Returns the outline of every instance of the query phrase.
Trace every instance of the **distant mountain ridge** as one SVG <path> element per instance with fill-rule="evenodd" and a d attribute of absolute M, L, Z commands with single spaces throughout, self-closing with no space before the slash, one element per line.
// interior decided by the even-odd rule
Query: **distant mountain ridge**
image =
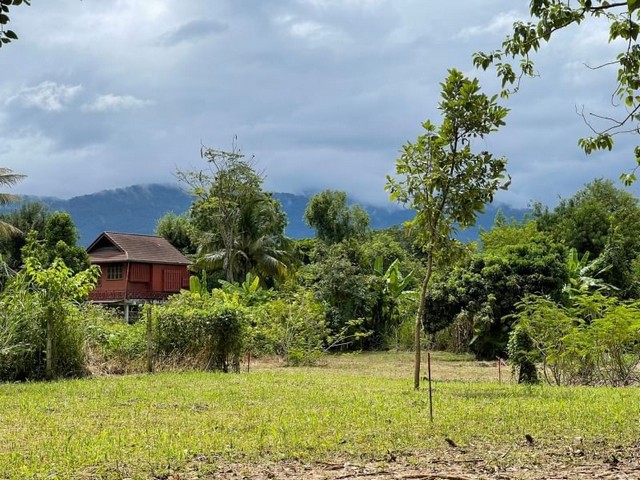
<path fill-rule="evenodd" d="M 22 201 L 42 201 L 52 210 L 66 211 L 70 214 L 80 234 L 80 245 L 88 246 L 103 231 L 146 234 L 153 234 L 158 220 L 169 211 L 178 214 L 187 211 L 193 200 L 192 196 L 177 185 L 158 184 L 136 185 L 79 196 L 66 200 L 53 197 L 24 196 Z M 311 195 L 299 195 L 287 193 L 274 193 L 274 197 L 280 201 L 289 219 L 286 234 L 293 238 L 305 238 L 314 236 L 314 231 L 308 228 L 303 221 L 303 214 Z M 370 216 L 372 228 L 379 229 L 399 225 L 413 217 L 413 211 L 398 208 L 391 204 L 389 208 L 360 204 Z M 464 242 L 477 238 L 479 228 L 490 229 L 496 213 L 499 209 L 509 218 L 521 219 L 528 210 L 512 208 L 504 205 L 497 206 L 489 205 L 485 213 L 479 216 L 478 225 L 459 234 L 458 238 Z"/>

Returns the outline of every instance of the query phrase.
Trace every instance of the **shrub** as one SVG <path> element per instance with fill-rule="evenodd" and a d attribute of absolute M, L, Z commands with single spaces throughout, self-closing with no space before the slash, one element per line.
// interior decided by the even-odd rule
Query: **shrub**
<path fill-rule="evenodd" d="M 111 310 L 96 305 L 86 304 L 79 310 L 85 338 L 85 344 L 88 351 L 88 362 L 91 369 L 97 369 L 111 373 L 117 373 L 142 370 L 142 366 L 146 351 L 146 327 L 145 322 L 139 322 L 132 324 L 127 324 Z"/>
<path fill-rule="evenodd" d="M 227 372 L 230 368 L 239 372 L 240 360 L 246 340 L 247 330 L 246 309 L 238 304 L 225 301 L 205 295 L 185 291 L 171 297 L 166 305 L 154 307 L 156 327 L 156 348 L 159 355 L 178 355 L 204 359 L 202 367 L 209 369 L 217 369 Z"/>
<path fill-rule="evenodd" d="M 25 259 L 26 266 L 24 270 L 12 278 L 0 299 L 0 380 L 19 380 L 77 376 L 85 373 L 85 365 L 82 329 L 77 315 L 78 301 L 87 295 L 96 283 L 99 273 L 97 267 L 75 274 L 59 259 L 54 260 L 51 266 L 45 268 L 33 256 Z"/>
<path fill-rule="evenodd" d="M 640 362 L 640 302 L 623 302 L 596 292 L 582 294 L 574 299 L 573 306 L 566 308 L 542 297 L 530 296 L 519 303 L 515 326 L 509 343 L 510 357 L 514 365 L 521 367 L 527 362 L 540 362 L 547 381 L 557 384 L 606 384 L 615 386 L 628 385 L 636 380 L 636 368 Z"/>
<path fill-rule="evenodd" d="M 284 298 L 273 300 L 252 310 L 251 347 L 255 355 L 275 354 L 283 358 L 287 365 L 310 365 L 315 364 L 322 353 L 325 345 L 329 338 L 329 331 L 325 322 L 326 314 L 324 306 L 314 298 L 313 293 L 309 291 L 300 290 L 289 294 Z"/>

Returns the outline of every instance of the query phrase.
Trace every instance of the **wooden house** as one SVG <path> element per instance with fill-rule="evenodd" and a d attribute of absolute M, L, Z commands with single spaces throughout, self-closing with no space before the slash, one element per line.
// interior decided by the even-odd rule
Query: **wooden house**
<path fill-rule="evenodd" d="M 87 249 L 91 263 L 101 267 L 101 276 L 97 286 L 89 296 L 94 303 L 99 303 L 123 306 L 127 321 L 129 316 L 129 307 L 152 301 L 161 301 L 184 288 L 189 288 L 189 276 L 188 265 L 192 262 L 165 239 L 157 236 L 109 232 L 103 232 Z"/>

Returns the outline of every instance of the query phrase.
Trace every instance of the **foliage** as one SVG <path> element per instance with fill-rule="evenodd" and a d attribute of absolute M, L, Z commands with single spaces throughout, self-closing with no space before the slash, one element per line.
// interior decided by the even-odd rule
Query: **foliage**
<path fill-rule="evenodd" d="M 47 263 L 52 263 L 54 259 L 59 258 L 63 260 L 66 266 L 70 268 L 73 272 L 79 272 L 88 268 L 90 264 L 88 255 L 82 246 L 76 245 L 79 237 L 76 228 L 69 213 L 56 211 L 51 214 L 47 220 L 44 229 L 44 246 L 48 254 Z"/>
<path fill-rule="evenodd" d="M 640 331 L 640 302 L 624 302 L 595 292 L 579 294 L 571 307 L 565 307 L 543 297 L 529 296 L 518 304 L 518 311 L 514 316 L 517 320 L 517 327 L 512 334 L 511 350 L 516 366 L 524 360 L 541 362 L 545 378 L 552 384 L 605 384 L 614 386 L 629 385 L 637 380 L 636 368 L 640 362 L 640 346 L 638 342 Z M 516 350 L 515 345 L 519 343 L 512 338 L 517 335 L 526 336 L 527 346 Z"/>
<path fill-rule="evenodd" d="M 415 341 L 416 354 L 414 377 L 414 386 L 418 389 L 420 380 L 420 346 L 422 321 L 425 315 L 427 294 L 435 262 L 444 261 L 452 243 L 450 238 L 457 224 L 461 229 L 472 225 L 476 222 L 476 214 L 484 209 L 485 204 L 491 202 L 497 189 L 507 188 L 508 182 L 504 182 L 505 158 L 495 158 L 488 152 L 473 153 L 472 140 L 483 138 L 503 125 L 508 111 L 496 103 L 495 97 L 490 98 L 481 93 L 477 79 L 469 80 L 460 71 L 450 70 L 447 79 L 441 84 L 442 90 L 439 108 L 443 116 L 442 124 L 438 128 L 429 121 L 423 123 L 424 132 L 415 143 L 409 143 L 403 146 L 402 155 L 396 160 L 396 171 L 398 178 L 387 176 L 387 187 L 392 201 L 397 201 L 414 210 L 417 216 L 409 223 L 416 233 L 416 238 L 426 255 L 426 272 L 421 287 L 418 311 L 416 318 Z"/>
<path fill-rule="evenodd" d="M 17 174 L 7 168 L 0 167 L 0 185 L 5 186 L 10 186 L 25 178 L 25 175 Z M 3 27 L 8 21 L 6 13 L 9 7 L 4 4 L 0 4 L 2 11 L 0 14 L 0 46 L 8 41 L 12 37 L 6 37 L 9 31 L 5 31 Z M 0 237 L 6 237 L 20 232 L 14 227 L 14 226 L 4 221 L 0 221 Z M 19 198 L 15 195 L 4 193 L 0 193 L 0 205 L 5 205 L 18 199 Z"/>
<path fill-rule="evenodd" d="M 590 68 L 617 67 L 616 83 L 612 87 L 612 96 L 621 100 L 617 106 L 625 109 L 619 118 L 613 118 L 609 115 L 590 114 L 590 120 L 583 114 L 585 121 L 594 134 L 579 140 L 579 145 L 588 154 L 596 150 L 612 150 L 614 143 L 614 136 L 623 133 L 637 133 L 640 116 L 640 46 L 637 41 L 640 30 L 640 11 L 636 0 L 613 2 L 602 0 L 580 0 L 576 1 L 554 0 L 531 0 L 530 5 L 531 22 L 518 21 L 514 23 L 512 33 L 502 42 L 502 48 L 489 53 L 477 52 L 473 59 L 475 65 L 485 70 L 491 66 L 495 67 L 497 75 L 502 80 L 503 96 L 508 96 L 519 89 L 521 79 L 526 76 L 532 77 L 537 75 L 531 54 L 538 51 L 542 43 L 548 42 L 557 32 L 573 26 L 582 25 L 586 35 L 590 35 L 588 20 L 598 21 L 605 20 L 609 26 L 609 42 L 619 41 L 623 48 L 613 60 Z M 640 147 L 636 147 L 635 155 L 638 166 L 630 173 L 621 175 L 621 179 L 628 184 L 636 180 L 635 173 L 640 164 Z M 510 59 L 517 61 L 519 66 L 512 66 Z M 599 125 L 592 124 L 592 120 L 599 121 Z"/>
<path fill-rule="evenodd" d="M 51 213 L 45 205 L 39 202 L 27 202 L 17 210 L 2 216 L 3 220 L 19 229 L 21 231 L 8 237 L 2 246 L 2 251 L 6 256 L 8 265 L 13 269 L 18 270 L 23 264 L 23 258 L 30 256 L 37 257 L 43 265 L 51 265 L 56 258 L 60 258 L 73 272 L 78 272 L 89 267 L 89 258 L 84 248 L 78 245 L 78 233 L 70 215 L 66 212 L 58 211 Z"/>
<path fill-rule="evenodd" d="M 77 313 L 78 302 L 84 299 L 95 286 L 99 275 L 99 267 L 94 267 L 75 274 L 59 260 L 55 260 L 51 266 L 43 267 L 38 260 L 30 257 L 26 259 L 26 268 L 12 279 L 0 298 L 3 307 L 0 311 L 0 329 L 3 333 L 0 342 L 0 379 L 9 380 L 38 379 L 81 375 L 84 369 L 83 337 Z"/>
<path fill-rule="evenodd" d="M 156 348 L 160 355 L 188 356 L 202 359 L 202 366 L 207 369 L 213 369 L 227 372 L 231 369 L 238 371 L 247 338 L 247 315 L 244 307 L 236 303 L 226 302 L 186 291 L 171 297 L 166 305 L 157 306 L 153 309 L 156 325 Z"/>
<path fill-rule="evenodd" d="M 457 336 L 470 341 L 469 347 L 480 358 L 493 358 L 504 355 L 513 319 L 507 316 L 513 313 L 515 304 L 528 294 L 548 295 L 560 301 L 563 289 L 567 282 L 566 257 L 565 249 L 545 235 L 530 228 L 536 224 L 525 223 L 518 227 L 514 224 L 497 227 L 483 234 L 483 241 L 488 239 L 489 250 L 475 254 L 469 261 L 452 269 L 435 282 L 429 293 L 428 300 L 430 307 L 425 320 L 428 332 L 436 332 L 454 323 L 459 330 Z M 497 240 L 504 237 L 518 242 L 504 245 Z"/>
<path fill-rule="evenodd" d="M 274 354 L 284 359 L 287 365 L 314 365 L 329 342 L 329 330 L 325 323 L 325 306 L 315 299 L 312 292 L 299 289 L 280 298 L 274 299 L 251 310 L 252 323 L 251 334 L 252 353 L 257 355 Z"/>
<path fill-rule="evenodd" d="M 570 198 L 562 200 L 552 212 L 538 204 L 535 209 L 535 217 L 540 229 L 567 246 L 576 250 L 577 255 L 581 257 L 587 253 L 597 265 L 601 265 L 598 277 L 601 281 L 616 288 L 616 294 L 624 298 L 634 297 L 640 293 L 632 267 L 633 260 L 640 254 L 640 202 L 628 192 L 615 187 L 612 181 L 597 179 L 587 185 Z"/>
<path fill-rule="evenodd" d="M 248 272 L 259 275 L 262 279 L 283 280 L 289 272 L 288 268 L 289 260 L 288 242 L 284 235 L 287 219 L 279 202 L 262 189 L 263 178 L 254 169 L 252 164 L 238 151 L 226 152 L 208 148 L 202 150 L 202 155 L 210 165 L 210 172 L 178 172 L 178 178 L 189 185 L 195 198 L 190 210 L 190 215 L 195 232 L 192 237 L 197 245 L 196 268 L 223 269 L 226 282 L 243 281 Z"/>
<path fill-rule="evenodd" d="M 192 238 L 194 234 L 192 226 L 188 214 L 177 215 L 172 212 L 168 212 L 158 220 L 156 227 L 156 234 L 164 238 L 176 248 L 186 255 L 196 253 L 196 246 Z"/>
<path fill-rule="evenodd" d="M 23 263 L 21 250 L 26 243 L 27 232 L 36 231 L 41 235 L 44 230 L 47 219 L 50 214 L 47 206 L 40 202 L 26 202 L 21 204 L 19 208 L 11 212 L 0 215 L 2 221 L 14 227 L 19 231 L 5 237 L 0 245 L 0 249 L 9 267 L 15 270 L 19 269 Z"/>
<path fill-rule="evenodd" d="M 309 201 L 304 213 L 304 221 L 311 228 L 315 229 L 317 238 L 329 244 L 338 243 L 346 239 L 362 237 L 369 231 L 369 217 L 365 210 L 358 205 L 348 206 L 346 193 L 342 191 L 325 190 L 313 196 Z"/>
<path fill-rule="evenodd" d="M 382 281 L 374 275 L 370 266 L 362 266 L 360 262 L 360 245 L 354 241 L 330 245 L 316 251 L 312 263 L 300 269 L 298 275 L 301 285 L 312 290 L 318 299 L 326 305 L 327 325 L 332 335 L 338 334 L 354 320 L 359 319 L 373 320 L 371 313 L 378 300 L 378 294 L 383 286 Z M 360 322 L 358 330 L 351 332 L 363 334 L 370 330 L 370 324 Z"/>
<path fill-rule="evenodd" d="M 214 298 L 219 296 L 224 300 L 230 300 L 234 302 L 239 303 L 247 307 L 261 305 L 265 303 L 274 296 L 274 291 L 270 289 L 264 289 L 261 284 L 261 280 L 259 276 L 255 276 L 250 273 L 248 273 L 244 281 L 240 284 L 230 283 L 223 280 L 220 280 L 221 288 L 211 292 Z"/>
<path fill-rule="evenodd" d="M 17 34 L 12 30 L 6 28 L 6 26 L 10 21 L 9 15 L 10 11 L 10 6 L 18 6 L 24 4 L 29 6 L 32 0 L 3 0 L 0 4 L 0 47 L 5 44 L 9 43 L 13 40 L 17 40 L 18 38 Z"/>
<path fill-rule="evenodd" d="M 97 360 L 117 365 L 116 371 L 126 371 L 128 366 L 137 360 L 142 360 L 146 352 L 146 323 L 142 321 L 132 324 L 128 324 L 111 310 L 97 305 L 86 303 L 77 311 L 81 321 L 86 346 L 89 350 L 92 357 L 88 361 Z"/>

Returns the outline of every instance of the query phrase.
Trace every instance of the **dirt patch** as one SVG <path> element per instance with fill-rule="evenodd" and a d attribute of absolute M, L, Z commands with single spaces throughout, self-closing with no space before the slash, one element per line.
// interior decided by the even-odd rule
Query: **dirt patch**
<path fill-rule="evenodd" d="M 555 480 L 566 479 L 640 479 L 640 448 L 636 446 L 616 449 L 605 453 L 587 455 L 580 450 L 573 448 L 562 451 L 513 451 L 509 449 L 502 451 L 459 451 L 441 452 L 437 455 L 420 454 L 397 458 L 392 454 L 378 461 L 335 461 L 320 463 L 307 463 L 299 461 L 287 461 L 256 463 L 219 462 L 201 456 L 185 472 L 168 475 L 167 480 L 216 479 L 243 480 L 283 480 L 287 479 L 330 480 L 364 479 L 371 480 L 474 480 L 479 479 L 522 480 L 543 479 Z"/>

